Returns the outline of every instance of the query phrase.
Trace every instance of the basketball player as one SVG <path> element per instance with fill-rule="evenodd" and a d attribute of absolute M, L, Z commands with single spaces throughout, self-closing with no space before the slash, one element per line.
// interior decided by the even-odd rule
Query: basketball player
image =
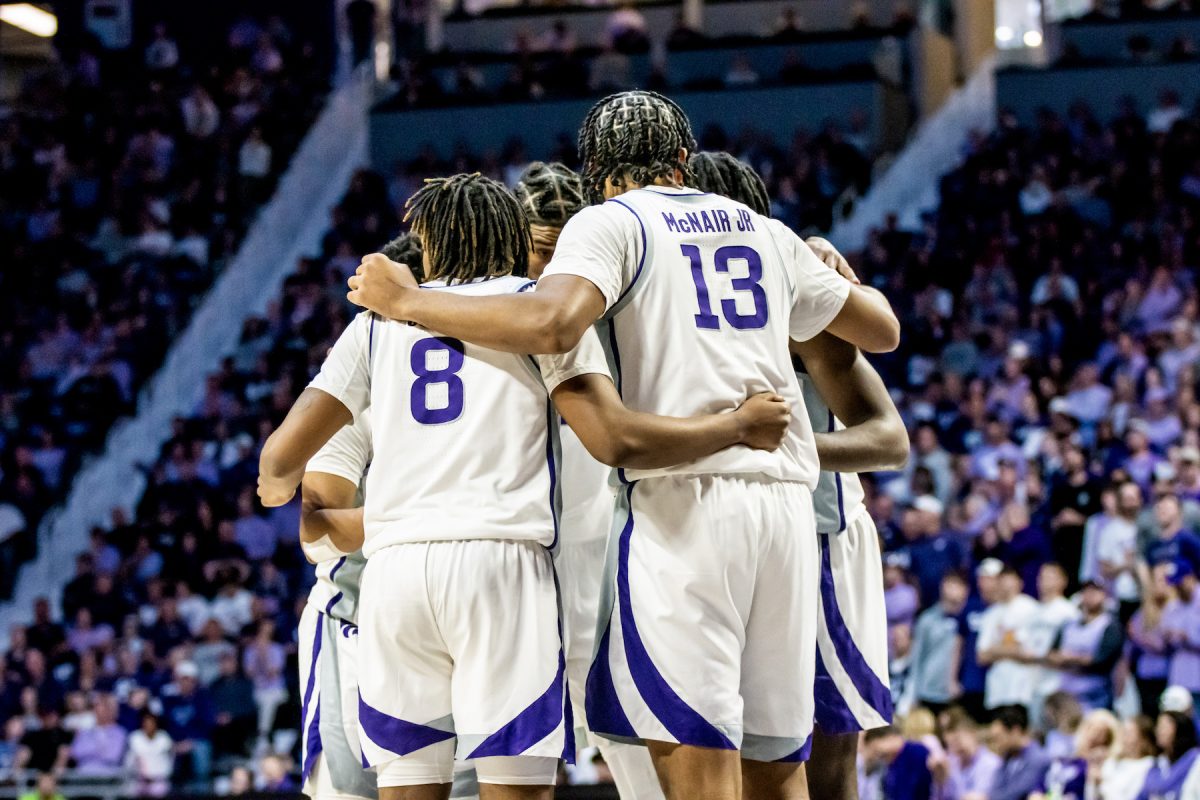
<path fill-rule="evenodd" d="M 859 471 L 900 468 L 908 455 L 906 427 L 877 372 L 854 347 L 824 332 L 808 342 L 792 344 L 798 376 L 823 469 L 813 496 L 821 555 L 820 604 L 815 694 L 816 716 L 812 755 L 807 767 L 808 787 L 813 798 L 857 799 L 856 757 L 859 731 L 890 725 L 893 706 L 888 682 L 887 623 L 878 535 L 865 506 Z M 762 215 L 770 214 L 766 187 L 755 169 L 725 152 L 700 152 L 689 159 L 698 188 L 735 198 Z M 826 240 L 812 236 L 806 242 L 831 267 L 853 278 L 848 264 Z"/>
<path fill-rule="evenodd" d="M 371 406 L 373 463 L 368 475 L 364 518 L 367 564 L 362 579 L 359 727 L 365 763 L 375 767 L 383 800 L 447 797 L 454 755 L 475 760 L 482 798 L 550 798 L 560 756 L 574 756 L 551 550 L 558 540 L 557 420 L 547 394 L 590 451 L 608 464 L 649 469 L 700 459 L 729 446 L 777 447 L 791 424 L 785 401 L 773 393 L 756 394 L 732 412 L 676 419 L 629 411 L 620 402 L 595 334 L 565 356 L 530 359 L 466 344 L 422 329 L 363 313 L 342 334 L 320 372 L 264 447 L 260 463 L 260 493 L 269 506 L 287 501 L 306 462 L 337 430 Z M 518 292 L 530 283 L 510 276 L 527 268 L 529 241 L 527 218 L 504 186 L 475 174 L 430 181 L 409 200 L 409 220 L 423 243 L 428 292 L 480 297 Z"/>
<path fill-rule="evenodd" d="M 579 136 L 588 193 L 609 201 L 583 210 L 568 223 L 536 291 L 512 296 L 474 297 L 419 291 L 405 269 L 373 254 L 350 280 L 350 300 L 394 319 L 405 319 L 496 350 L 539 353 L 568 351 L 599 321 L 624 401 L 639 411 L 677 415 L 732 409 L 752 392 L 775 388 L 796 408 L 802 400 L 788 351 L 789 338 L 805 341 L 825 330 L 871 352 L 896 348 L 900 326 L 882 294 L 851 283 L 824 266 L 800 239 L 737 202 L 690 189 L 687 156 L 696 147 L 687 118 L 674 103 L 652 92 L 614 94 L 591 109 Z M 586 699 L 589 729 L 606 737 L 648 743 L 664 792 L 670 798 L 731 798 L 748 797 L 803 797 L 808 794 L 801 767 L 812 729 L 819 558 L 811 498 L 820 471 L 808 415 L 797 413 L 783 447 L 769 454 L 735 448 L 674 468 L 623 470 L 615 543 L 609 550 L 612 578 L 604 588 L 615 605 L 597 647 Z"/>
<path fill-rule="evenodd" d="M 376 778 L 363 768 L 358 732 L 357 639 L 357 612 L 360 576 L 366 561 L 361 552 L 364 538 L 361 486 L 371 459 L 371 432 L 368 412 L 364 412 L 354 424 L 345 426 L 307 463 L 302 481 L 301 547 L 314 566 L 317 579 L 300 620 L 300 685 L 303 691 L 302 716 L 302 775 L 304 793 L 317 800 L 376 797 Z M 419 240 L 407 233 L 388 243 L 380 252 L 413 269 L 421 269 L 422 255 Z M 452 795 L 453 800 L 478 800 L 478 790 L 473 768 L 469 763 L 456 763 Z"/>
<path fill-rule="evenodd" d="M 615 491 L 609 482 L 610 469 L 592 457 L 569 425 L 561 429 L 562 465 L 562 535 L 555 563 L 561 587 L 566 643 L 566 666 L 578 746 L 593 744 L 599 747 L 623 800 L 661 800 L 663 795 L 646 748 L 587 735 L 584 707 L 585 685 L 594 650 L 606 551 L 612 521 Z M 530 220 L 533 245 L 530 256 L 529 277 L 536 281 L 551 259 L 561 230 L 570 218 L 588 205 L 580 176 L 560 163 L 532 162 L 520 176 L 515 191 Z"/>

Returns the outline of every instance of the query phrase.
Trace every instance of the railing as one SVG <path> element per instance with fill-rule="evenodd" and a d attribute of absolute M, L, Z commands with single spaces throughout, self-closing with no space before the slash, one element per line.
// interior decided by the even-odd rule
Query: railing
<path fill-rule="evenodd" d="M 172 418 L 192 408 L 202 395 L 204 379 L 237 344 L 244 318 L 264 311 L 300 257 L 316 251 L 328 223 L 329 209 L 340 199 L 355 169 L 365 164 L 367 148 L 366 111 L 372 90 L 366 74 L 362 72 L 332 95 L 295 154 L 271 201 L 263 207 L 239 250 L 197 310 L 186 330 L 173 344 L 161 368 L 140 395 L 137 414 L 111 429 L 104 451 L 80 471 L 63 506 L 45 517 L 38 533 L 40 544 L 37 558 L 22 568 L 12 600 L 0 609 L 0 629 L 29 619 L 34 598 L 46 594 L 56 606 L 63 586 L 70 579 L 72 558 L 85 548 L 90 526 L 106 523 L 113 507 L 133 508 L 146 486 L 142 469 L 153 462 L 171 430 Z"/>

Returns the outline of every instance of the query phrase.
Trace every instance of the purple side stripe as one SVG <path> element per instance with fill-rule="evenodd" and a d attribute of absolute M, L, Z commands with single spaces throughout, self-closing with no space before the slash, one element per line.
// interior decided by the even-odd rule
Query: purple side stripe
<path fill-rule="evenodd" d="M 549 735 L 563 722 L 565 658 L 560 647 L 556 675 L 547 689 L 535 700 L 514 718 L 479 744 L 466 758 L 475 758 L 494 756 L 518 756 Z"/>
<path fill-rule="evenodd" d="M 815 720 L 825 734 L 845 734 L 861 730 L 862 726 L 846 703 L 844 698 L 825 665 L 818 648 L 816 655 L 816 674 L 814 690 L 815 708 Z"/>
<path fill-rule="evenodd" d="M 621 705 L 613 682 L 609 660 L 609 646 L 612 620 L 605 629 L 587 678 L 584 702 L 586 719 L 589 729 L 599 733 L 636 739 L 636 734 Z"/>
<path fill-rule="evenodd" d="M 375 745 L 390 752 L 403 756 L 433 744 L 456 737 L 454 731 L 444 731 L 420 724 L 392 717 L 368 705 L 359 695 L 359 719 L 362 730 Z"/>
<path fill-rule="evenodd" d="M 302 705 L 302 720 L 308 719 L 308 714 L 316 683 L 316 672 L 322 645 L 324 615 L 319 611 L 317 620 L 308 678 Z M 302 779 L 307 778 L 321 750 L 321 742 L 319 732 L 319 699 L 318 707 L 309 726 L 302 768 Z"/>
<path fill-rule="evenodd" d="M 630 541 L 634 526 L 631 495 L 636 484 L 631 484 L 626 491 L 628 520 L 620 538 L 617 583 L 624 648 L 634 684 L 650 709 L 671 735 L 681 744 L 732 750 L 738 749 L 733 742 L 679 697 L 656 668 L 638 633 L 632 609 L 628 569 Z"/>
<path fill-rule="evenodd" d="M 867 703 L 886 720 L 892 718 L 893 702 L 890 693 L 866 662 L 861 652 L 856 645 L 839 611 L 836 595 L 829 548 L 824 546 L 821 550 L 821 583 L 820 588 L 825 621 L 838 659 L 858 692 Z"/>

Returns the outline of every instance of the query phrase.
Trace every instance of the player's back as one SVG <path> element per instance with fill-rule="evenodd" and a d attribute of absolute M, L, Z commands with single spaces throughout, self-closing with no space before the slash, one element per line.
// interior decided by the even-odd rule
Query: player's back
<path fill-rule="evenodd" d="M 553 414 L 537 362 L 527 356 L 498 352 L 438 335 L 409 324 L 375 319 L 367 333 L 374 458 L 366 483 L 365 520 L 368 556 L 382 547 L 403 542 L 466 539 L 534 540 L 551 547 L 557 534 L 557 416 Z M 479 294 L 510 293 L 530 284 L 526 279 L 507 277 L 427 290 Z"/>
<path fill-rule="evenodd" d="M 782 479 L 815 483 L 818 467 L 808 418 L 800 407 L 802 401 L 788 350 L 789 335 L 807 339 L 825 327 L 845 298 L 813 304 L 812 276 L 820 272 L 819 281 L 842 280 L 820 265 L 809 249 L 785 227 L 728 198 L 687 189 L 651 187 L 623 193 L 593 213 L 585 209 L 568 227 L 603 214 L 637 231 L 625 258 L 635 260 L 617 299 L 601 323 L 601 341 L 611 348 L 612 367 L 625 403 L 638 410 L 674 416 L 731 411 L 753 393 L 775 390 L 793 404 L 793 430 L 779 450 L 770 453 L 737 446 L 696 462 L 665 470 L 625 472 L 629 480 L 663 474 L 756 473 Z M 807 302 L 815 309 L 807 323 L 796 315 L 803 317 Z M 815 292 L 838 293 L 822 283 Z"/>

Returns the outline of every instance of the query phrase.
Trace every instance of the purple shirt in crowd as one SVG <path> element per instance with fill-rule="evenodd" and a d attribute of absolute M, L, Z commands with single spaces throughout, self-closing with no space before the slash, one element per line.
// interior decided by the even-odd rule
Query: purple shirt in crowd
<path fill-rule="evenodd" d="M 1163 609 L 1161 627 L 1167 640 L 1170 652 L 1168 683 L 1181 686 L 1192 692 L 1200 692 L 1200 591 L 1188 602 L 1173 600 Z"/>
<path fill-rule="evenodd" d="M 81 773 L 95 775 L 114 773 L 121 770 L 126 749 L 127 732 L 116 723 L 79 730 L 71 746 L 71 755 Z"/>

